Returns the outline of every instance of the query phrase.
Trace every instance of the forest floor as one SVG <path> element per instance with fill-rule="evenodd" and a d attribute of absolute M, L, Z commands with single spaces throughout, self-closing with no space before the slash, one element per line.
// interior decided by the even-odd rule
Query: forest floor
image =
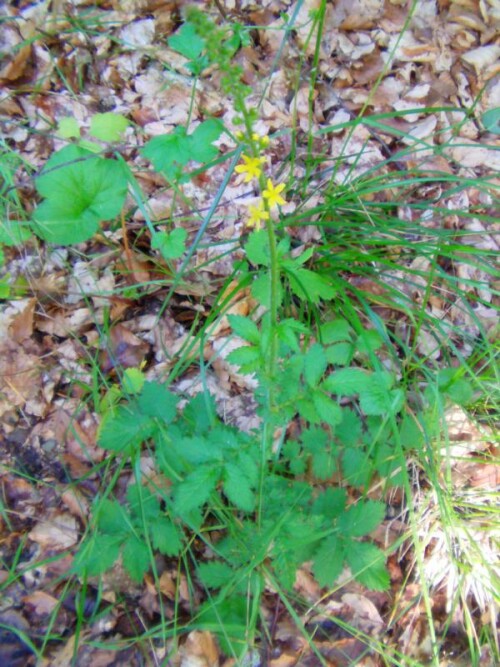
<path fill-rule="evenodd" d="M 43 665 L 171 665 L 176 667 L 404 665 L 483 666 L 498 664 L 498 491 L 500 476 L 495 439 L 496 392 L 495 335 L 498 331 L 498 280 L 492 267 L 498 251 L 499 115 L 499 9 L 494 0 L 376 0 L 225 2 L 158 0 L 44 0 L 35 3 L 19 0 L 0 6 L 0 158 L 3 262 L 0 281 L 0 666 Z M 237 346 L 228 315 L 260 318 L 255 292 L 238 275 L 249 233 L 248 206 L 256 203 L 255 185 L 236 172 L 224 183 L 236 145 L 235 100 L 221 82 L 221 72 L 210 63 L 196 75 L 170 38 L 181 30 L 186 6 L 198 6 L 217 25 L 237 25 L 249 38 L 233 55 L 251 92 L 246 103 L 258 111 L 252 130 L 270 140 L 265 159 L 271 178 L 288 183 L 279 221 L 291 241 L 291 258 L 311 251 L 310 270 L 321 269 L 318 247 L 334 268 L 345 299 L 313 298 L 308 306 L 291 296 L 289 312 L 312 328 L 315 318 L 347 317 L 348 302 L 364 328 L 391 331 L 395 357 L 376 351 L 383 367 L 405 380 L 410 415 L 431 370 L 438 374 L 444 393 L 440 441 L 432 455 L 407 455 L 408 488 L 386 485 L 379 469 L 362 495 L 385 505 L 385 517 L 369 537 L 386 553 L 390 587 L 374 591 L 344 571 L 333 587 L 320 587 L 307 562 L 297 570 L 293 589 L 284 600 L 267 580 L 256 615 L 259 619 L 242 655 L 230 655 L 218 630 L 196 622 L 196 615 L 208 592 L 179 556 L 155 555 L 155 570 L 134 581 L 118 562 L 100 578 L 78 574 L 71 567 L 91 524 L 93 504 L 116 474 L 116 498 L 121 499 L 137 471 L 119 465 L 98 439 L 104 404 L 127 369 L 138 369 L 139 382 L 169 382 L 171 392 L 185 399 L 209 391 L 222 421 L 246 433 L 260 429 L 253 376 L 242 373 L 226 357 Z M 120 155 L 134 174 L 144 205 L 129 198 L 123 214 L 84 242 L 52 244 L 30 232 L 20 237 L 12 225 L 28 223 L 40 199 L 35 180 L 52 154 L 72 142 L 99 140 L 92 118 L 109 112 L 127 120 L 116 139 L 97 147 L 106 156 Z M 217 138 L 218 159 L 174 185 L 152 169 L 141 151 L 146 142 L 182 127 L 194 128 L 214 117 L 229 131 Z M 151 243 L 150 227 L 186 230 L 168 241 L 192 250 L 180 256 L 170 245 L 163 256 Z M 361 495 L 336 473 L 319 481 L 300 471 L 318 489 L 342 485 L 351 500 Z M 381 229 L 369 211 L 386 206 L 396 226 Z M 189 546 L 199 562 L 210 561 L 210 551 L 197 536 Z M 136 463 L 144 475 L 153 475 L 154 462 L 146 447 Z M 298 415 L 287 424 L 285 440 L 301 429 Z"/>

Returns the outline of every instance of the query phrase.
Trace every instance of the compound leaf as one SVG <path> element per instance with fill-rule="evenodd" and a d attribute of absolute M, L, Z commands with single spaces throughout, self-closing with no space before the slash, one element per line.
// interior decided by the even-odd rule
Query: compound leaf
<path fill-rule="evenodd" d="M 322 384 L 323 388 L 330 392 L 340 396 L 348 396 L 362 392 L 365 389 L 369 376 L 366 372 L 359 368 L 344 368 L 333 371 Z"/>
<path fill-rule="evenodd" d="M 99 503 L 96 514 L 97 523 L 100 531 L 110 535 L 122 535 L 127 534 L 130 530 L 130 522 L 124 509 L 118 502 L 105 499 Z"/>
<path fill-rule="evenodd" d="M 202 506 L 208 499 L 217 484 L 219 477 L 219 467 L 207 466 L 202 466 L 187 476 L 178 486 L 176 490 L 174 504 L 175 509 L 179 515 L 185 515 L 193 510 Z"/>
<path fill-rule="evenodd" d="M 100 425 L 98 432 L 98 442 L 101 447 L 109 450 L 119 452 L 133 445 L 139 445 L 151 436 L 154 429 L 154 425 L 149 417 L 129 408 L 128 406 L 120 405 L 107 412 Z"/>
<path fill-rule="evenodd" d="M 182 548 L 182 542 L 177 529 L 168 518 L 161 517 L 152 522 L 150 527 L 153 546 L 165 555 L 172 556 L 178 555 Z"/>
<path fill-rule="evenodd" d="M 137 400 L 138 407 L 142 415 L 157 418 L 166 423 L 172 422 L 175 418 L 177 414 L 177 404 L 179 399 L 167 389 L 165 385 L 157 382 L 146 382 Z"/>
<path fill-rule="evenodd" d="M 234 570 L 227 564 L 219 561 L 213 561 L 215 562 L 203 563 L 198 566 L 198 576 L 202 583 L 208 588 L 221 588 L 229 582 L 234 574 Z"/>
<path fill-rule="evenodd" d="M 96 532 L 90 539 L 85 541 L 81 546 L 75 558 L 72 568 L 77 573 L 85 572 L 89 576 L 96 576 L 101 574 L 113 566 L 119 555 L 121 542 L 123 538 L 121 536 L 101 534 Z"/>
<path fill-rule="evenodd" d="M 261 335 L 257 326 L 254 321 L 249 318 L 238 315 L 228 315 L 228 321 L 234 333 L 243 339 L 249 342 L 257 345 L 260 341 Z"/>
<path fill-rule="evenodd" d="M 379 501 L 366 501 L 351 505 L 343 515 L 339 519 L 338 526 L 341 533 L 351 537 L 361 537 L 368 534 L 378 526 L 382 521 L 385 515 L 385 504 Z"/>
<path fill-rule="evenodd" d="M 223 485 L 225 494 L 232 503 L 241 510 L 249 512 L 253 511 L 255 504 L 255 497 L 249 480 L 235 464 L 229 463 L 225 465 L 225 477 Z"/>
<path fill-rule="evenodd" d="M 144 540 L 139 539 L 136 535 L 130 535 L 125 544 L 122 555 L 124 566 L 133 581 L 140 582 L 150 567 L 150 556 L 148 548 Z"/>
<path fill-rule="evenodd" d="M 291 290 L 295 293 L 297 297 L 303 300 L 309 301 L 314 304 L 319 303 L 320 299 L 327 300 L 333 299 L 337 291 L 329 282 L 326 278 L 319 274 L 307 269 L 300 267 L 289 271 L 288 274 Z"/>
<path fill-rule="evenodd" d="M 321 545 L 314 555 L 313 564 L 313 573 L 320 586 L 328 586 L 333 585 L 335 581 L 342 572 L 343 564 L 345 557 L 345 552 L 343 543 L 337 536 L 333 535 L 323 541 Z"/>
<path fill-rule="evenodd" d="M 385 556 L 383 552 L 373 544 L 364 542 L 351 542 L 349 549 L 346 550 L 346 559 L 354 577 L 362 584 L 373 590 L 386 590 L 390 582 L 390 578 L 385 566 Z"/>

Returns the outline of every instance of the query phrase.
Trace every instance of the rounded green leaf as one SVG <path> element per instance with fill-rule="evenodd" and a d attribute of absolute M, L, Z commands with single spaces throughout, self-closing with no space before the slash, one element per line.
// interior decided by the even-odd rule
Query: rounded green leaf
<path fill-rule="evenodd" d="M 65 117 L 60 119 L 57 130 L 57 135 L 63 139 L 80 138 L 80 128 L 78 123 L 75 118 L 71 117 Z"/>
<path fill-rule="evenodd" d="M 102 141 L 114 142 L 120 140 L 122 135 L 130 123 L 123 115 L 122 115 L 109 112 L 96 114 L 92 118 L 89 133 L 94 137 Z"/>
<path fill-rule="evenodd" d="M 85 149 L 75 146 L 67 146 L 50 158 L 41 174 L 36 180 L 37 191 L 47 199 L 35 211 L 33 217 L 33 229 L 40 237 L 48 242 L 64 245 L 74 244 L 87 240 L 96 232 L 101 222 L 112 219 L 118 215 L 122 208 L 127 192 L 127 176 L 121 164 L 114 160 L 100 158 Z"/>

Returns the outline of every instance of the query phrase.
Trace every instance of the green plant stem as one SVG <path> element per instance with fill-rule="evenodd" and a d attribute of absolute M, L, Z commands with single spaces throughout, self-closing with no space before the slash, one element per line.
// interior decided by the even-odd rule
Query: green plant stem
<path fill-rule="evenodd" d="M 266 373 L 268 382 L 272 384 L 275 378 L 278 353 L 278 338 L 277 334 L 278 314 L 279 269 L 277 246 L 277 241 L 273 221 L 270 214 L 269 206 L 265 203 L 269 216 L 266 222 L 266 229 L 268 237 L 270 256 L 269 272 L 270 276 L 270 302 L 269 306 L 270 326 L 269 348 L 266 357 Z M 266 418 L 263 423 L 258 499 L 257 516 L 257 525 L 261 526 L 264 481 L 268 455 L 272 450 L 273 430 Z M 262 147 L 253 140 L 252 119 L 242 102 L 243 116 L 246 130 L 250 143 L 251 151 L 254 157 L 258 157 Z M 274 410 L 274 393 L 267 387 L 266 398 L 268 413 L 272 414 Z M 259 178 L 259 187 L 261 194 L 266 186 L 266 178 L 262 172 Z"/>

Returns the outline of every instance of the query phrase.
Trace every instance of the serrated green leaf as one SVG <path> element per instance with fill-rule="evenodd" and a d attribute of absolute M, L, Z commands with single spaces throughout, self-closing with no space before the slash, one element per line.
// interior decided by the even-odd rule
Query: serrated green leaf
<path fill-rule="evenodd" d="M 326 345 L 339 342 L 350 341 L 351 339 L 352 328 L 346 320 L 339 318 L 322 324 L 320 328 L 321 338 L 321 342 Z"/>
<path fill-rule="evenodd" d="M 390 578 L 385 566 L 385 556 L 383 552 L 373 544 L 364 542 L 356 542 L 352 541 L 346 551 L 346 560 L 355 579 L 370 589 L 382 591 L 387 589 L 390 582 Z"/>
<path fill-rule="evenodd" d="M 360 417 L 350 409 L 344 407 L 342 410 L 342 420 L 339 425 L 336 426 L 335 431 L 336 438 L 346 447 L 351 447 L 359 441 L 362 431 L 362 423 Z"/>
<path fill-rule="evenodd" d="M 278 323 L 277 328 L 277 334 L 279 339 L 295 352 L 299 354 L 300 348 L 298 340 L 298 334 L 307 334 L 309 330 L 305 325 L 290 318 L 287 318 Z"/>
<path fill-rule="evenodd" d="M 117 452 L 120 452 L 132 446 L 138 446 L 150 437 L 154 431 L 154 425 L 149 417 L 143 415 L 139 412 L 123 405 L 120 405 L 115 408 L 111 409 L 104 417 L 99 427 L 98 434 L 98 443 L 101 448 Z"/>
<path fill-rule="evenodd" d="M 53 155 L 48 161 L 36 182 L 37 191 L 46 198 L 36 209 L 33 215 L 33 227 L 35 232 L 47 242 L 68 245 L 88 240 L 97 230 L 101 222 L 112 219 L 118 215 L 124 204 L 128 186 L 127 176 L 121 164 L 115 160 L 100 158 L 77 146 L 67 146 Z"/>
<path fill-rule="evenodd" d="M 271 299 L 270 280 L 267 272 L 262 272 L 253 280 L 251 287 L 251 293 L 253 298 L 262 306 L 266 308 L 270 308 Z"/>
<path fill-rule="evenodd" d="M 180 538 L 178 530 L 172 522 L 167 517 L 160 517 L 150 524 L 151 537 L 153 546 L 163 554 L 169 556 L 175 556 L 179 554 L 182 549 L 182 542 Z"/>
<path fill-rule="evenodd" d="M 132 580 L 137 582 L 141 582 L 145 574 L 149 569 L 151 564 L 149 551 L 145 542 L 134 535 L 130 535 L 125 543 L 122 554 L 123 565 L 129 574 Z"/>
<path fill-rule="evenodd" d="M 168 38 L 167 42 L 170 48 L 171 48 L 190 60 L 194 60 L 200 56 L 205 47 L 205 40 L 200 37 L 197 33 L 194 25 L 186 21 L 176 33 Z"/>
<path fill-rule="evenodd" d="M 302 431 L 301 437 L 301 441 L 306 451 L 314 454 L 318 451 L 325 449 L 329 444 L 329 435 L 325 430 L 319 427 L 311 427 Z"/>
<path fill-rule="evenodd" d="M 188 234 L 184 228 L 179 227 L 169 232 L 162 231 L 155 234 L 152 239 L 150 248 L 159 250 L 159 252 L 165 260 L 176 259 L 182 256 L 186 249 L 186 242 Z"/>
<path fill-rule="evenodd" d="M 127 490 L 127 500 L 130 506 L 130 511 L 142 522 L 143 516 L 146 521 L 156 521 L 160 513 L 160 504 L 159 500 L 148 488 L 138 484 L 131 484 Z"/>
<path fill-rule="evenodd" d="M 358 449 L 349 449 L 344 452 L 342 459 L 342 469 L 346 482 L 353 486 L 360 487 L 365 487 L 371 477 L 373 464 L 365 452 Z"/>
<path fill-rule="evenodd" d="M 325 354 L 329 364 L 340 366 L 346 366 L 351 362 L 354 355 L 354 345 L 349 342 L 339 342 L 328 346 L 325 350 Z"/>
<path fill-rule="evenodd" d="M 258 370 L 261 364 L 261 354 L 260 349 L 254 346 L 243 346 L 232 351 L 226 358 L 229 363 L 237 365 L 245 369 L 245 372 L 252 372 Z"/>
<path fill-rule="evenodd" d="M 383 339 L 379 332 L 374 329 L 368 329 L 363 332 L 357 339 L 355 344 L 357 351 L 361 354 L 365 355 L 369 355 L 380 348 L 383 344 Z"/>
<path fill-rule="evenodd" d="M 244 511 L 249 512 L 253 511 L 255 504 L 255 495 L 253 491 L 249 480 L 237 466 L 231 463 L 226 463 L 224 470 L 224 479 L 223 484 L 224 492 L 228 499 L 232 503 L 238 508 Z"/>
<path fill-rule="evenodd" d="M 102 574 L 113 566 L 119 556 L 122 537 L 118 535 L 110 535 L 95 533 L 91 538 L 83 542 L 76 555 L 72 566 L 72 570 L 77 573 L 85 573 L 89 576 L 97 576 Z"/>
<path fill-rule="evenodd" d="M 98 528 L 101 532 L 116 536 L 125 535 L 131 530 L 131 523 L 124 508 L 118 502 L 105 499 L 99 502 L 96 513 L 96 520 Z"/>
<path fill-rule="evenodd" d="M 261 336 L 260 332 L 254 321 L 247 317 L 236 315 L 228 315 L 228 321 L 234 333 L 241 338 L 258 346 Z"/>
<path fill-rule="evenodd" d="M 127 118 L 120 114 L 109 112 L 104 113 L 98 113 L 92 116 L 89 131 L 90 135 L 102 141 L 111 142 L 115 142 L 120 140 L 122 135 L 130 124 Z"/>
<path fill-rule="evenodd" d="M 218 561 L 212 561 L 214 562 L 203 563 L 198 566 L 197 574 L 202 584 L 208 588 L 216 589 L 224 586 L 231 580 L 234 575 L 234 571 L 228 564 Z"/>
<path fill-rule="evenodd" d="M 322 385 L 325 390 L 340 396 L 350 396 L 362 392 L 365 388 L 370 375 L 359 368 L 343 368 L 334 371 L 326 378 Z"/>
<path fill-rule="evenodd" d="M 253 488 L 257 485 L 259 475 L 259 469 L 254 458 L 248 454 L 244 452 L 239 452 L 237 460 L 237 464 L 239 468 L 244 474 Z"/>
<path fill-rule="evenodd" d="M 196 436 L 184 437 L 176 440 L 175 445 L 180 460 L 188 461 L 191 465 L 195 466 L 206 463 L 222 460 L 223 456 L 223 448 L 218 442 L 214 442 L 206 437 Z"/>
<path fill-rule="evenodd" d="M 302 300 L 309 301 L 314 304 L 318 304 L 321 299 L 326 300 L 330 300 L 335 297 L 337 291 L 329 281 L 324 276 L 304 268 L 298 268 L 288 272 L 287 273 L 291 289 L 298 298 Z"/>
<path fill-rule="evenodd" d="M 202 466 L 190 474 L 181 482 L 177 486 L 174 496 L 174 506 L 177 513 L 182 516 L 202 506 L 208 499 L 215 487 L 219 479 L 220 473 L 220 468 L 213 466 Z"/>
<path fill-rule="evenodd" d="M 320 390 L 317 390 L 311 393 L 314 406 L 322 421 L 332 426 L 338 425 L 342 420 L 342 409 L 336 402 Z"/>
<path fill-rule="evenodd" d="M 321 422 L 321 419 L 316 409 L 313 401 L 309 399 L 301 398 L 296 401 L 295 406 L 299 413 L 301 417 L 312 424 L 317 424 Z"/>
<path fill-rule="evenodd" d="M 214 423 L 215 419 L 216 410 L 214 398 L 209 392 L 203 392 L 195 395 L 188 403 L 184 409 L 183 414 L 183 418 L 192 428 L 195 433 L 203 433 L 211 429 Z"/>
<path fill-rule="evenodd" d="M 159 419 L 166 423 L 172 422 L 177 415 L 177 406 L 179 398 L 170 392 L 165 385 L 157 382 L 146 382 L 143 387 L 140 394 L 137 399 L 138 408 L 142 415 Z"/>
<path fill-rule="evenodd" d="M 379 501 L 371 501 L 369 500 L 364 502 L 358 501 L 355 505 L 351 505 L 339 519 L 338 523 L 338 527 L 341 534 L 351 537 L 361 537 L 366 535 L 378 527 L 384 518 L 385 514 L 385 504 Z"/>
<path fill-rule="evenodd" d="M 370 376 L 367 380 L 364 388 L 360 393 L 360 406 L 366 416 L 375 416 L 398 412 L 402 407 L 404 403 L 404 393 L 401 389 L 390 390 L 394 380 L 391 374 L 382 372 L 378 372 Z"/>
<path fill-rule="evenodd" d="M 262 230 L 253 232 L 249 235 L 248 240 L 244 247 L 247 258 L 254 266 L 269 266 L 270 260 L 269 240 L 265 230 Z"/>
<path fill-rule="evenodd" d="M 313 514 L 320 514 L 331 520 L 340 517 L 344 511 L 347 498 L 347 493 L 345 489 L 341 488 L 327 488 L 324 492 L 320 493 L 314 502 L 312 508 Z"/>
<path fill-rule="evenodd" d="M 317 581 L 321 587 L 332 586 L 342 571 L 345 557 L 345 552 L 343 543 L 337 536 L 334 535 L 324 540 L 319 548 L 314 555 L 312 571 Z"/>
<path fill-rule="evenodd" d="M 312 463 L 312 471 L 314 476 L 319 480 L 326 480 L 332 477 L 332 475 L 337 471 L 337 466 L 336 457 L 330 449 L 319 451 L 313 456 Z"/>
<path fill-rule="evenodd" d="M 315 387 L 317 386 L 327 367 L 327 362 L 323 347 L 321 344 L 316 343 L 309 348 L 304 356 L 304 376 L 310 387 Z"/>

